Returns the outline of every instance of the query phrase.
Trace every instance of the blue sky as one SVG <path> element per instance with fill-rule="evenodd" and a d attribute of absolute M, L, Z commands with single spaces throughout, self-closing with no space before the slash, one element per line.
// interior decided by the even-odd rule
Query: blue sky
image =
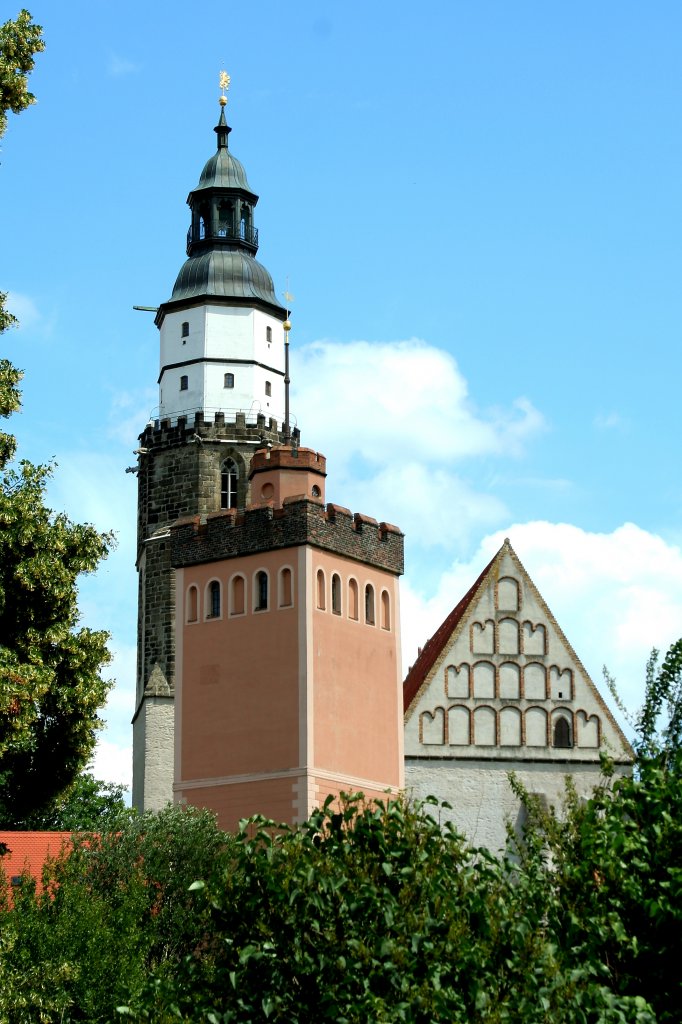
<path fill-rule="evenodd" d="M 118 550 L 81 591 L 85 619 L 112 631 L 116 679 L 97 763 L 100 776 L 128 779 L 136 610 L 134 559 L 135 477 L 124 473 L 156 397 L 159 337 L 150 315 L 131 310 L 167 299 L 184 256 L 188 195 L 214 146 L 219 69 L 230 71 L 230 142 L 258 195 L 259 256 L 282 290 L 293 291 L 292 404 L 305 443 L 329 456 L 329 499 L 398 524 L 406 531 L 407 570 L 402 593 L 406 663 L 470 585 L 507 534 L 594 679 L 607 662 L 631 705 L 639 699 L 646 653 L 679 637 L 682 612 L 680 433 L 682 227 L 682 8 L 674 2 L 434 2 L 193 4 L 37 0 L 29 9 L 45 30 L 46 47 L 31 81 L 40 103 L 11 122 L 0 154 L 0 282 L 23 326 L 2 339 L 6 353 L 25 370 L 23 413 L 12 421 L 25 457 L 59 462 L 49 494 L 54 507 L 118 533 Z"/>

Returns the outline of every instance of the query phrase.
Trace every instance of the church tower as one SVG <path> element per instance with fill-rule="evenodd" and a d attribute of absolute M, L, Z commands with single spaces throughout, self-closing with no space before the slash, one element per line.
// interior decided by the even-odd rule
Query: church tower
<path fill-rule="evenodd" d="M 176 640 L 174 615 L 175 585 L 170 559 L 169 527 L 179 518 L 245 507 L 249 499 L 249 469 L 254 452 L 262 446 L 298 442 L 298 431 L 289 430 L 286 344 L 287 312 L 277 301 L 271 276 L 256 259 L 258 236 L 254 213 L 258 198 L 249 185 L 243 165 L 229 152 L 224 90 L 216 129 L 217 146 L 188 197 L 191 219 L 187 237 L 187 258 L 178 275 L 170 298 L 158 307 L 155 322 L 160 334 L 159 408 L 140 436 L 138 454 L 138 648 L 136 704 L 133 722 L 133 805 L 139 809 L 157 809 L 172 801 Z"/>

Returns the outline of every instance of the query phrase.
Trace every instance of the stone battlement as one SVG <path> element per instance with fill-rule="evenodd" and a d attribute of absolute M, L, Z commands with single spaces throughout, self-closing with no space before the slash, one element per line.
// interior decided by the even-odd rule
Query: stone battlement
<path fill-rule="evenodd" d="M 251 462 L 250 471 L 251 476 L 257 473 L 279 469 L 310 471 L 326 475 L 326 459 L 324 455 L 311 449 L 287 446 L 283 446 L 266 450 L 260 450 L 255 453 Z"/>
<path fill-rule="evenodd" d="M 176 568 L 223 559 L 307 544 L 350 558 L 397 575 L 404 572 L 404 536 L 398 528 L 336 505 L 300 496 L 285 499 L 282 508 L 274 508 L 270 505 L 253 506 L 241 511 L 230 509 L 211 515 L 187 517 L 177 521 L 171 529 L 171 564 Z"/>
<path fill-rule="evenodd" d="M 284 443 L 284 436 L 278 425 L 278 421 L 273 417 L 268 418 L 262 413 L 257 414 L 254 421 L 251 416 L 247 423 L 247 414 L 243 412 L 236 412 L 234 419 L 226 418 L 225 412 L 216 412 L 210 417 L 201 412 L 197 412 L 192 416 L 179 416 L 175 423 L 169 418 L 157 420 L 147 426 L 139 436 L 141 447 L 149 449 L 187 443 L 194 437 L 202 441 L 221 441 L 227 439 L 232 440 L 236 443 L 252 443 L 265 440 L 278 445 Z M 292 433 L 296 440 L 300 433 L 296 427 Z"/>

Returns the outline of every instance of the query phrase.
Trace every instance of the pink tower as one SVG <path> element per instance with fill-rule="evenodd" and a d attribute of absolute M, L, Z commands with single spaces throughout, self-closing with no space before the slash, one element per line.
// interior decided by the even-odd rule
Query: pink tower
<path fill-rule="evenodd" d="M 233 829 L 241 818 L 257 812 L 286 823 L 300 822 L 330 794 L 360 790 L 371 800 L 403 787 L 403 744 L 398 577 L 403 573 L 403 536 L 397 528 L 325 502 L 326 459 L 310 449 L 286 445 L 256 451 L 248 473 L 251 502 L 242 512 L 235 509 L 180 520 L 171 530 L 171 558 L 176 574 L 176 646 L 175 799 L 215 810 L 221 827 Z"/>

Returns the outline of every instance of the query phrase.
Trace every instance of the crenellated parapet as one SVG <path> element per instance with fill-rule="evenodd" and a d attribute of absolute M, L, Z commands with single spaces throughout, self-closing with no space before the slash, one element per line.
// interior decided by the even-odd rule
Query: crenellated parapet
<path fill-rule="evenodd" d="M 171 530 L 171 563 L 175 568 L 302 545 L 310 545 L 398 575 L 404 572 L 404 536 L 397 527 L 336 505 L 305 497 L 296 496 L 285 499 L 280 509 L 269 505 L 251 506 L 242 511 L 226 510 L 213 515 L 188 517 L 175 523 Z"/>
<path fill-rule="evenodd" d="M 255 419 L 244 412 L 236 412 L 233 417 L 222 411 L 217 411 L 210 415 L 198 411 L 190 415 L 180 415 L 175 421 L 168 418 L 150 422 L 139 437 L 141 448 L 146 449 L 165 447 L 195 442 L 208 441 L 224 442 L 228 440 L 238 444 L 247 444 L 256 446 L 265 442 L 273 444 L 283 444 L 284 436 L 275 417 L 267 417 L 262 413 L 258 413 Z"/>

